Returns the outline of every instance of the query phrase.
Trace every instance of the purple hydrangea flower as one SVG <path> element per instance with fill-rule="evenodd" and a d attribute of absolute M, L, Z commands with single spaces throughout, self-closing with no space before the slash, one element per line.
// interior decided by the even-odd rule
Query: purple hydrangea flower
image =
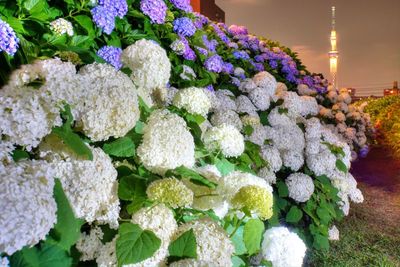
<path fill-rule="evenodd" d="M 102 48 L 97 51 L 97 55 L 113 66 L 114 66 L 114 68 L 118 70 L 122 67 L 122 63 L 120 58 L 122 51 L 122 49 L 117 47 L 111 46 L 103 46 Z"/>
<path fill-rule="evenodd" d="M 165 21 L 166 16 L 167 12 L 167 6 L 163 0 L 141 0 L 140 7 L 141 11 L 146 15 L 150 17 L 151 22 L 157 24 L 163 24 Z"/>
<path fill-rule="evenodd" d="M 359 154 L 359 155 L 361 158 L 365 158 L 369 152 L 370 148 L 369 150 L 369 146 L 364 146 L 364 147 L 360 149 Z"/>
<path fill-rule="evenodd" d="M 191 5 L 190 0 L 170 0 L 171 3 L 177 8 L 184 11 L 188 12 L 192 12 L 193 10 Z"/>
<path fill-rule="evenodd" d="M 212 84 L 211 84 L 207 86 L 206 85 L 206 89 L 209 91 L 214 92 L 214 88 Z"/>
<path fill-rule="evenodd" d="M 181 17 L 183 18 L 178 18 L 174 20 L 173 25 L 173 30 L 178 34 L 187 37 L 193 36 L 195 34 L 196 30 L 196 28 L 193 22 L 190 18 L 186 17 Z"/>
<path fill-rule="evenodd" d="M 216 53 L 216 48 L 218 44 L 218 43 L 215 39 L 209 40 L 208 41 L 207 35 L 203 35 L 202 38 L 204 44 L 209 51 L 213 53 Z"/>
<path fill-rule="evenodd" d="M 232 64 L 228 62 L 224 62 L 223 66 L 223 70 L 222 70 L 224 73 L 231 74 L 234 72 L 234 68 L 233 64 Z"/>
<path fill-rule="evenodd" d="M 217 24 L 213 23 L 209 24 L 212 26 L 215 32 L 218 36 L 224 43 L 229 44 L 230 42 L 230 40 Z"/>
<path fill-rule="evenodd" d="M 111 33 L 115 27 L 115 17 L 113 11 L 111 11 L 105 7 L 100 5 L 95 7 L 91 10 L 92 17 L 93 15 L 93 20 L 98 27 L 102 29 L 106 34 L 111 34 Z"/>
<path fill-rule="evenodd" d="M 248 33 L 248 31 L 246 27 L 242 26 L 235 25 L 231 25 L 228 30 L 229 33 L 234 36 L 239 35 L 247 35 Z"/>
<path fill-rule="evenodd" d="M 269 63 L 270 67 L 274 69 L 276 69 L 278 66 L 278 62 L 275 60 L 270 60 Z"/>
<path fill-rule="evenodd" d="M 200 47 L 197 46 L 196 48 L 199 53 L 207 56 L 209 52 L 207 49 Z"/>
<path fill-rule="evenodd" d="M 14 31 L 10 26 L 9 24 L 5 22 L 0 19 L 0 52 L 3 51 L 12 56 L 15 54 L 19 46 L 19 44 L 18 46 L 19 40 L 16 35 Z"/>
<path fill-rule="evenodd" d="M 119 16 L 117 17 L 123 18 L 126 14 L 128 11 L 128 5 L 126 1 L 127 0 L 99 0 L 98 3 L 99 5 L 104 7 L 108 9 L 111 12 L 113 12 L 114 16 Z"/>
<path fill-rule="evenodd" d="M 184 44 L 185 46 L 185 51 L 183 55 L 184 59 L 193 61 L 194 60 L 196 59 L 196 55 L 192 48 L 191 48 L 189 43 L 187 39 L 185 37 L 181 36 L 180 39 Z"/>
<path fill-rule="evenodd" d="M 249 54 L 244 51 L 234 51 L 233 54 L 234 58 L 237 59 L 246 59 L 244 60 L 250 59 L 250 58 Z"/>
<path fill-rule="evenodd" d="M 196 15 L 196 19 L 194 23 L 194 24 L 198 29 L 203 28 L 203 26 L 207 24 L 208 22 L 209 24 L 209 19 L 203 15 L 199 13 L 195 12 L 194 14 Z"/>
<path fill-rule="evenodd" d="M 265 61 L 265 59 L 263 55 L 256 55 L 254 58 L 256 62 L 257 62 L 261 63 Z"/>
<path fill-rule="evenodd" d="M 219 55 L 214 55 L 208 58 L 207 58 L 204 64 L 205 68 L 209 71 L 217 73 L 220 73 L 223 69 L 223 65 L 224 63 L 222 59 Z"/>
<path fill-rule="evenodd" d="M 241 82 L 238 78 L 231 76 L 231 83 L 236 86 L 239 87 L 241 83 Z"/>

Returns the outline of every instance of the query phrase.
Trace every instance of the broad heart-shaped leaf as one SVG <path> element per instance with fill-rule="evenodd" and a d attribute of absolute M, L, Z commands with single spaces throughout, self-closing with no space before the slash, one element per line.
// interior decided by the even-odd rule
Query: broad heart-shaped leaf
<path fill-rule="evenodd" d="M 51 244 L 45 242 L 40 245 L 37 245 L 31 248 L 25 247 L 21 250 L 13 254 L 10 259 L 10 266 L 17 267 L 70 267 L 72 264 L 72 258 L 68 257 L 67 252 L 57 245 Z"/>
<path fill-rule="evenodd" d="M 121 157 L 131 157 L 135 155 L 135 145 L 133 141 L 128 137 L 121 137 L 123 138 L 119 138 L 112 142 L 107 144 L 104 144 L 103 147 L 104 152 L 112 156 Z"/>
<path fill-rule="evenodd" d="M 118 266 L 137 263 L 142 261 L 150 257 L 159 249 L 161 245 L 161 240 L 151 231 L 147 230 L 143 230 L 136 224 L 128 223 L 124 223 L 120 225 L 119 232 L 119 236 L 116 241 L 116 251 L 118 263 Z"/>
<path fill-rule="evenodd" d="M 169 252 L 170 256 L 174 257 L 178 257 L 182 259 L 187 258 L 197 258 L 197 253 L 196 251 L 197 247 L 196 238 L 192 228 L 184 233 L 178 238 L 169 245 Z"/>
<path fill-rule="evenodd" d="M 232 266 L 235 267 L 245 267 L 246 265 L 246 263 L 238 256 L 234 256 L 231 258 L 232 262 Z"/>
<path fill-rule="evenodd" d="M 199 185 L 203 185 L 213 189 L 216 188 L 217 184 L 208 180 L 208 179 L 199 174 L 193 170 L 190 169 L 184 166 L 180 166 L 172 171 L 175 175 L 177 174 L 183 178 L 190 179 L 190 181 L 194 183 Z"/>
<path fill-rule="evenodd" d="M 135 175 L 128 175 L 130 176 L 125 176 L 120 179 L 118 189 L 118 195 L 120 199 L 129 201 L 129 200 L 133 201 L 138 198 L 146 198 L 146 186 L 144 180 L 139 179 L 135 178 Z"/>
<path fill-rule="evenodd" d="M 85 15 L 76 15 L 78 16 L 73 16 L 73 17 L 80 26 L 81 26 L 87 31 L 88 35 L 88 36 L 93 37 L 95 36 L 95 32 L 92 20 L 91 19 L 91 18 Z"/>
<path fill-rule="evenodd" d="M 84 220 L 76 219 L 72 209 L 66 196 L 60 182 L 57 178 L 55 181 L 54 193 L 54 197 L 56 201 L 57 205 L 57 222 L 54 226 L 50 233 L 50 236 L 56 244 L 65 250 L 69 251 L 71 247 L 76 243 L 80 236 L 80 229 Z"/>
<path fill-rule="evenodd" d="M 319 218 L 320 218 L 322 223 L 326 225 L 328 224 L 332 217 L 330 214 L 328 209 L 324 207 L 318 207 L 316 212 Z"/>
<path fill-rule="evenodd" d="M 245 224 L 244 228 L 243 239 L 249 255 L 252 255 L 258 252 L 260 248 L 260 244 L 262 239 L 262 235 L 264 230 L 264 225 L 262 221 L 258 219 L 251 219 Z"/>
<path fill-rule="evenodd" d="M 235 165 L 228 161 L 228 160 L 224 158 L 220 160 L 218 158 L 216 163 L 217 164 L 215 164 L 217 168 L 220 172 L 222 176 L 228 175 L 231 172 L 235 170 Z"/>
<path fill-rule="evenodd" d="M 302 218 L 303 214 L 303 213 L 300 209 L 295 206 L 292 206 L 286 216 L 286 222 L 293 223 L 297 223 Z"/>
<path fill-rule="evenodd" d="M 282 181 L 277 182 L 276 184 L 278 188 L 278 193 L 279 197 L 287 197 L 289 193 L 287 185 Z"/>
<path fill-rule="evenodd" d="M 348 171 L 347 167 L 346 166 L 343 162 L 342 160 L 338 159 L 336 161 L 336 167 L 341 171 L 347 173 Z"/>
<path fill-rule="evenodd" d="M 322 235 L 317 233 L 318 234 L 313 235 L 314 241 L 312 246 L 318 250 L 329 250 L 329 242 L 328 237 Z"/>

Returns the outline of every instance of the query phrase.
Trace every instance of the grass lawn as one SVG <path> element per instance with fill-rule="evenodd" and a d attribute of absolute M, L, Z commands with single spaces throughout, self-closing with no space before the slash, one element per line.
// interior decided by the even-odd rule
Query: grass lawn
<path fill-rule="evenodd" d="M 340 240 L 331 242 L 331 249 L 327 252 L 310 252 L 305 266 L 316 267 L 364 267 L 368 266 L 375 267 L 400 267 L 400 190 L 396 190 L 389 192 L 377 187 L 371 187 L 364 184 L 359 184 L 364 194 L 365 199 L 364 203 L 351 206 L 350 215 L 337 225 L 340 232 Z"/>

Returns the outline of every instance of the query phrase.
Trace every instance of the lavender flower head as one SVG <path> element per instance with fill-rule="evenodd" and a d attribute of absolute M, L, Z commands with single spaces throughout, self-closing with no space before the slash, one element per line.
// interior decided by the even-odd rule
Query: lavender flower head
<path fill-rule="evenodd" d="M 107 34 L 111 34 L 111 33 L 115 27 L 115 17 L 113 11 L 111 11 L 103 6 L 98 5 L 90 11 L 93 17 L 93 20 L 98 27 L 102 29 L 102 31 L 106 33 Z"/>
<path fill-rule="evenodd" d="M 215 91 L 213 85 L 211 84 L 205 87 L 208 91 L 214 92 Z"/>
<path fill-rule="evenodd" d="M 192 7 L 190 3 L 190 0 L 170 0 L 171 3 L 178 9 L 182 10 L 186 12 L 191 12 L 193 11 Z"/>
<path fill-rule="evenodd" d="M 18 48 L 19 39 L 17 38 L 15 33 L 13 29 L 9 26 L 9 24 L 5 22 L 0 19 L 0 52 L 3 51 L 12 56 L 15 54 Z"/>
<path fill-rule="evenodd" d="M 209 40 L 208 41 L 207 35 L 203 35 L 202 37 L 203 43 L 208 50 L 213 53 L 216 53 L 216 48 L 218 44 L 218 43 L 215 39 Z"/>
<path fill-rule="evenodd" d="M 365 158 L 369 152 L 370 148 L 369 150 L 369 146 L 364 146 L 364 147 L 360 149 L 359 154 L 359 155 L 361 158 Z"/>
<path fill-rule="evenodd" d="M 208 22 L 209 24 L 209 19 L 203 15 L 199 13 L 195 12 L 194 14 L 196 15 L 196 19 L 194 23 L 194 24 L 198 29 L 203 28 L 203 26 L 207 24 Z"/>
<path fill-rule="evenodd" d="M 166 16 L 167 12 L 167 6 L 163 0 L 141 0 L 140 7 L 141 11 L 146 15 L 150 17 L 151 22 L 157 24 L 163 24 L 165 21 Z"/>
<path fill-rule="evenodd" d="M 234 36 L 239 35 L 247 35 L 248 33 L 248 31 L 246 27 L 244 26 L 232 25 L 228 28 L 228 32 L 232 35 Z"/>
<path fill-rule="evenodd" d="M 224 62 L 223 66 L 223 70 L 221 70 L 225 73 L 229 74 L 233 74 L 234 70 L 234 68 L 233 64 L 232 64 L 228 62 Z"/>
<path fill-rule="evenodd" d="M 217 73 L 220 73 L 223 69 L 223 65 L 224 63 L 222 59 L 219 55 L 214 55 L 208 58 L 207 58 L 204 64 L 206 69 L 209 71 Z"/>
<path fill-rule="evenodd" d="M 190 46 L 188 41 L 185 37 L 181 36 L 180 39 L 183 43 L 185 46 L 185 51 L 183 55 L 184 59 L 193 61 L 194 60 L 196 59 L 196 55 L 192 48 Z"/>
<path fill-rule="evenodd" d="M 196 28 L 193 22 L 190 18 L 186 17 L 181 17 L 183 18 L 178 18 L 174 20 L 173 25 L 173 30 L 178 34 L 182 36 L 189 37 L 194 35 L 196 31 Z"/>
<path fill-rule="evenodd" d="M 102 48 L 97 51 L 97 55 L 113 66 L 114 66 L 114 68 L 118 70 L 122 67 L 122 63 L 120 58 L 122 51 L 122 49 L 117 47 L 111 46 L 103 46 Z"/>
<path fill-rule="evenodd" d="M 244 51 L 240 50 L 238 51 L 234 51 L 233 53 L 233 57 L 236 59 L 244 59 L 246 60 L 250 58 L 249 54 Z"/>
<path fill-rule="evenodd" d="M 99 5 L 104 7 L 108 10 L 114 14 L 114 16 L 119 16 L 117 17 L 123 18 L 126 14 L 128 11 L 128 5 L 126 1 L 127 0 L 99 0 L 98 3 Z"/>
<path fill-rule="evenodd" d="M 196 49 L 200 54 L 205 55 L 207 56 L 209 52 L 208 50 L 202 47 L 196 46 Z"/>
<path fill-rule="evenodd" d="M 170 48 L 178 55 L 184 55 L 186 50 L 186 46 L 184 41 L 181 40 L 183 39 L 176 39 L 170 46 Z"/>

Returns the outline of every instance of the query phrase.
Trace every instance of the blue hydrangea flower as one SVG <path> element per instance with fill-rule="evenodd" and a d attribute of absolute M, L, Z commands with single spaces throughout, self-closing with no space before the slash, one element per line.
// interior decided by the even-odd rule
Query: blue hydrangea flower
<path fill-rule="evenodd" d="M 217 73 L 220 73 L 223 69 L 223 65 L 224 63 L 222 59 L 219 55 L 214 55 L 208 58 L 207 58 L 204 64 L 205 68 L 209 71 Z"/>
<path fill-rule="evenodd" d="M 203 15 L 199 13 L 195 12 L 196 18 L 194 23 L 196 27 L 196 28 L 200 29 L 204 27 L 203 26 L 209 23 L 209 19 Z"/>
<path fill-rule="evenodd" d="M 173 30 L 178 34 L 187 37 L 193 36 L 195 34 L 196 30 L 196 28 L 193 22 L 190 18 L 186 17 L 181 17 L 183 18 L 178 18 L 174 20 L 173 25 Z"/>
<path fill-rule="evenodd" d="M 167 6 L 163 0 L 141 0 L 140 7 L 141 11 L 146 15 L 150 17 L 151 22 L 157 24 L 162 24 L 165 22 L 167 11 Z"/>
<path fill-rule="evenodd" d="M 127 0 L 99 0 L 98 3 L 99 5 L 104 7 L 108 10 L 114 14 L 114 16 L 119 16 L 117 17 L 123 18 L 126 14 L 128 11 L 128 5 L 126 1 Z"/>
<path fill-rule="evenodd" d="M 200 47 L 197 46 L 196 48 L 199 53 L 203 55 L 206 55 L 207 56 L 209 52 L 207 49 Z"/>
<path fill-rule="evenodd" d="M 16 35 L 14 31 L 10 26 L 9 24 L 5 22 L 0 19 L 0 52 L 3 51 L 12 56 L 15 54 L 19 46 L 19 40 Z"/>
<path fill-rule="evenodd" d="M 232 64 L 228 62 L 224 62 L 223 66 L 223 70 L 222 70 L 224 73 L 231 74 L 234 72 L 234 68 L 233 64 Z"/>
<path fill-rule="evenodd" d="M 250 57 L 249 54 L 244 51 L 234 51 L 233 54 L 234 58 L 237 59 L 243 59 L 247 60 L 251 58 Z"/>
<path fill-rule="evenodd" d="M 369 150 L 369 146 L 365 146 L 359 151 L 359 155 L 361 158 L 365 158 L 369 152 L 370 148 Z"/>
<path fill-rule="evenodd" d="M 115 20 L 114 11 L 111 11 L 103 6 L 98 5 L 90 11 L 93 17 L 93 20 L 98 27 L 102 29 L 102 31 L 106 33 L 107 34 L 111 34 L 111 33 L 115 27 Z"/>
<path fill-rule="evenodd" d="M 170 0 L 171 3 L 177 8 L 184 11 L 188 12 L 192 12 L 193 10 L 191 5 L 190 0 Z"/>
<path fill-rule="evenodd" d="M 203 35 L 202 37 L 203 43 L 208 50 L 213 53 L 216 53 L 216 48 L 218 44 L 218 43 L 215 39 L 209 40 L 208 41 L 207 35 Z"/>
<path fill-rule="evenodd" d="M 276 69 L 278 66 L 278 64 L 276 60 L 270 60 L 269 63 L 270 67 L 274 69 Z"/>
<path fill-rule="evenodd" d="M 192 48 L 191 48 L 189 43 L 187 39 L 185 37 L 181 36 L 180 39 L 184 44 L 185 46 L 185 51 L 183 55 L 184 59 L 193 61 L 194 60 L 196 59 L 196 55 Z"/>
<path fill-rule="evenodd" d="M 213 85 L 211 84 L 207 86 L 206 85 L 206 89 L 209 91 L 214 92 L 215 91 Z"/>
<path fill-rule="evenodd" d="M 97 51 L 97 55 L 113 66 L 114 66 L 114 68 L 118 70 L 122 67 L 122 63 L 120 57 L 121 57 L 122 49 L 117 47 L 111 46 L 103 46 L 102 48 Z"/>

